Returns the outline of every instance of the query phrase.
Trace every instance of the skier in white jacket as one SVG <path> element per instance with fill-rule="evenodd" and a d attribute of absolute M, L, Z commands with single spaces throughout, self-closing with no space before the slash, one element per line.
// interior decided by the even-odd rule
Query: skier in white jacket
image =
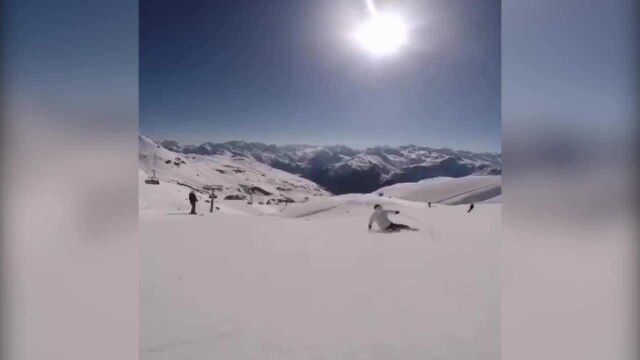
<path fill-rule="evenodd" d="M 374 205 L 374 210 L 369 220 L 368 229 L 371 230 L 373 222 L 376 222 L 379 228 L 383 231 L 396 231 L 405 229 L 406 230 L 416 230 L 406 225 L 394 223 L 389 220 L 388 214 L 398 214 L 401 212 L 394 210 L 384 210 L 380 204 Z"/>

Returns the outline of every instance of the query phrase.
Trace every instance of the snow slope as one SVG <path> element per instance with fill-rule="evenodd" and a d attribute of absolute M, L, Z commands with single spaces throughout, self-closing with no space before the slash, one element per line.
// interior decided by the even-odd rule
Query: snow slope
<path fill-rule="evenodd" d="M 277 216 L 250 216 L 218 212 L 201 216 L 172 216 L 146 211 L 141 212 L 142 266 L 142 336 L 141 359 L 173 359 L 423 359 L 462 360 L 495 359 L 499 357 L 499 248 L 500 204 L 480 204 L 468 215 L 464 206 L 440 206 L 428 209 L 425 204 L 398 199 L 383 198 L 385 208 L 401 210 L 401 215 L 392 215 L 392 220 L 421 228 L 418 232 L 385 233 L 367 231 L 367 222 L 373 203 L 380 201 L 376 195 L 348 195 L 329 198 L 316 198 L 305 204 L 290 204 Z"/>
<path fill-rule="evenodd" d="M 187 204 L 187 195 L 190 190 L 195 189 L 202 207 L 209 195 L 201 190 L 205 184 L 223 185 L 223 190 L 217 193 L 219 200 L 230 195 L 244 197 L 245 201 L 235 200 L 237 202 L 247 202 L 252 191 L 254 203 L 289 199 L 302 202 L 306 198 L 330 195 L 316 184 L 300 177 L 274 168 L 249 158 L 240 157 L 229 154 L 206 156 L 181 154 L 165 149 L 144 136 L 139 136 L 140 190 L 139 209 L 169 209 L 184 208 Z M 146 185 L 143 180 L 153 174 L 153 170 L 160 180 L 160 185 Z"/>
<path fill-rule="evenodd" d="M 495 202 L 499 201 L 497 197 L 501 195 L 501 176 L 469 176 L 460 178 L 453 178 L 441 177 L 423 180 L 416 183 L 402 183 L 384 187 L 374 193 L 381 193 L 387 196 L 414 201 L 438 203 L 450 205 L 456 205 L 482 202 L 491 199 Z"/>
<path fill-rule="evenodd" d="M 370 194 L 351 194 L 332 196 L 312 182 L 248 158 L 227 153 L 211 156 L 177 154 L 140 137 L 140 209 L 142 312 L 141 360 L 178 359 L 422 359 L 461 360 L 496 359 L 499 355 L 499 237 L 501 205 L 491 195 L 500 189 L 500 177 L 436 178 L 415 183 L 395 184 Z M 415 232 L 386 233 L 366 230 L 374 203 L 386 208 L 401 211 L 390 219 L 420 229 Z M 223 185 L 213 214 L 208 213 L 207 194 L 199 190 L 208 183 Z M 224 200 L 227 195 L 245 195 L 255 186 L 272 195 L 256 195 L 252 204 L 238 200 Z M 187 194 L 196 189 L 201 216 L 188 216 Z M 477 203 L 472 213 L 466 213 L 467 206 L 426 206 L 429 200 L 445 204 Z M 149 186 L 143 182 L 154 168 L 161 184 Z M 295 203 L 264 203 L 264 199 L 293 198 Z M 486 203 L 477 200 L 492 197 Z"/>

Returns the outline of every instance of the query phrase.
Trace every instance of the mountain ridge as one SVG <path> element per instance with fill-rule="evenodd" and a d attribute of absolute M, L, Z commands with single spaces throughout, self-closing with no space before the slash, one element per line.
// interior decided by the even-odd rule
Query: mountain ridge
<path fill-rule="evenodd" d="M 335 194 L 356 193 L 368 193 L 382 187 L 405 182 L 415 182 L 425 179 L 443 176 L 456 178 L 471 175 L 501 175 L 502 162 L 500 153 L 476 152 L 412 145 L 391 146 L 385 145 L 374 146 L 363 149 L 356 149 L 343 145 L 311 145 L 303 144 L 277 145 L 236 140 L 219 143 L 207 142 L 197 145 L 189 145 L 181 146 L 177 141 L 165 140 L 158 143 L 164 148 L 178 153 L 204 155 L 227 155 L 238 158 L 251 158 L 274 168 L 298 175 L 314 182 Z"/>

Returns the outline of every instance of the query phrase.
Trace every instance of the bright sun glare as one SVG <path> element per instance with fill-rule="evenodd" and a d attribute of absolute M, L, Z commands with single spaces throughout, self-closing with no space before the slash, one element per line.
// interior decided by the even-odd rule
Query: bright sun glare
<path fill-rule="evenodd" d="M 408 27 L 401 17 L 395 15 L 378 12 L 374 14 L 354 32 L 354 38 L 361 47 L 375 56 L 381 56 L 390 55 L 395 53 L 408 42 Z"/>

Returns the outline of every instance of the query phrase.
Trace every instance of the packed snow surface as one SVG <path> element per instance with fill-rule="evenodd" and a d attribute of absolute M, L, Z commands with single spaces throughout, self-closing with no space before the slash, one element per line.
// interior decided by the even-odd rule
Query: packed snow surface
<path fill-rule="evenodd" d="M 315 198 L 306 203 L 282 204 L 267 212 L 264 206 L 222 202 L 220 210 L 200 216 L 186 215 L 184 209 L 165 213 L 153 208 L 141 211 L 142 267 L 142 359 L 453 359 L 458 360 L 497 359 L 499 349 L 499 248 L 500 204 L 477 204 L 473 212 L 466 214 L 467 206 L 426 205 L 421 203 L 370 194 Z M 399 210 L 400 215 L 391 215 L 391 220 L 419 228 L 417 232 L 384 233 L 375 228 L 369 232 L 366 225 L 374 203 L 382 203 L 385 208 Z"/>

